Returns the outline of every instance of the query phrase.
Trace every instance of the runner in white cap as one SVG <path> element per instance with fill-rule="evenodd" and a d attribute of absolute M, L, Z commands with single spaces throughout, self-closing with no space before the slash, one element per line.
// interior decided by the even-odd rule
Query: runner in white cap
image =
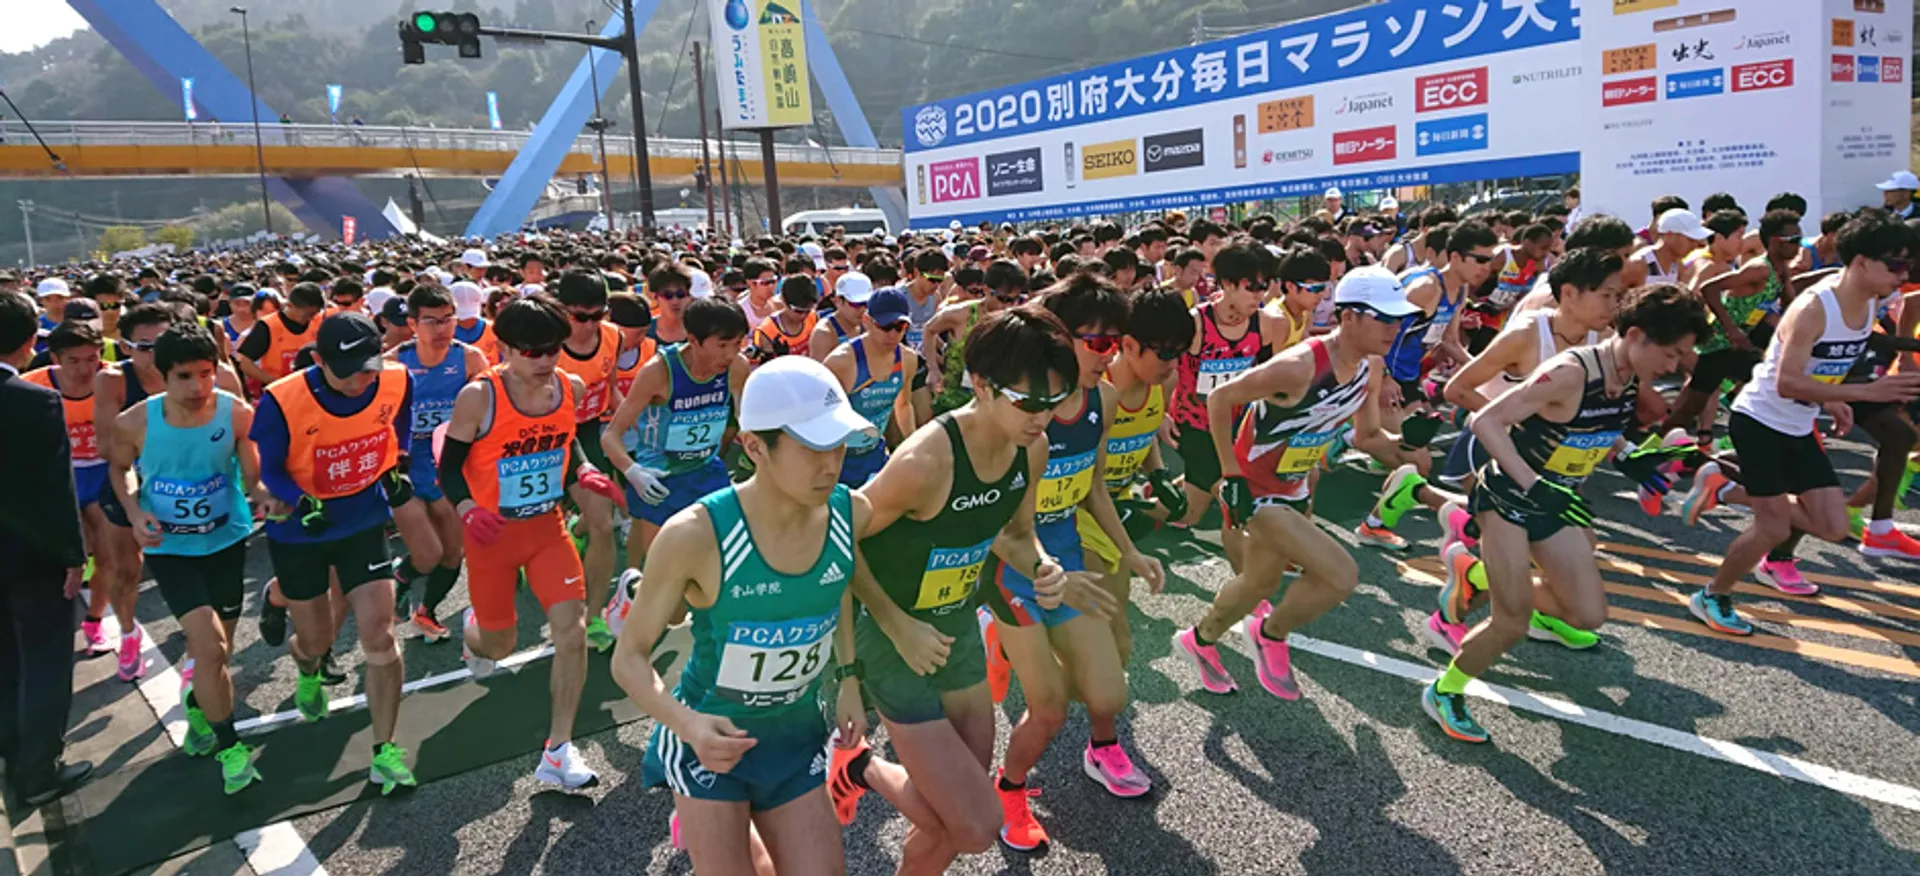
<path fill-rule="evenodd" d="M 1407 317 L 1420 311 L 1391 272 L 1377 265 L 1346 272 L 1334 291 L 1335 331 L 1292 347 L 1213 390 L 1207 397 L 1211 437 L 1222 466 L 1220 493 L 1224 524 L 1249 531 L 1237 576 L 1218 592 L 1205 618 L 1175 635 L 1174 646 L 1195 662 L 1206 691 L 1222 694 L 1238 689 L 1215 647 L 1232 625 L 1252 613 L 1242 629 L 1255 650 L 1258 679 L 1276 697 L 1294 701 L 1301 693 L 1292 671 L 1286 636 L 1343 602 L 1359 584 L 1357 564 L 1343 546 L 1306 516 L 1315 471 L 1345 423 L 1354 422 L 1351 445 L 1393 468 L 1412 460 L 1397 438 L 1381 429 L 1380 389 L 1389 378 L 1382 360 Z M 1277 606 L 1265 612 L 1255 606 L 1274 592 L 1290 562 L 1302 570 Z"/>
<path fill-rule="evenodd" d="M 852 582 L 856 542 L 870 518 L 867 501 L 837 482 L 847 440 L 873 431 L 825 366 L 807 357 L 788 355 L 760 367 L 748 379 L 740 397 L 741 441 L 756 471 L 746 482 L 713 492 L 666 521 L 648 558 L 636 602 L 614 654 L 612 672 L 623 688 L 657 723 L 644 756 L 643 780 L 671 788 L 684 843 L 698 872 L 753 873 L 755 859 L 772 863 L 772 872 L 839 873 L 845 865 L 838 824 L 827 792 L 824 747 L 835 729 L 846 746 L 863 739 L 866 722 L 854 652 Z M 694 646 L 677 686 L 670 692 L 650 660 L 651 649 L 685 605 L 693 614 Z M 835 727 L 829 727 L 816 698 L 830 668 L 836 693 Z"/>
<path fill-rule="evenodd" d="M 827 317 L 818 321 L 809 340 L 809 356 L 823 362 L 834 349 L 849 339 L 861 334 L 863 329 L 862 315 L 874 293 L 874 285 L 868 276 L 860 272 L 848 272 L 839 276 L 832 287 L 833 310 Z"/>
<path fill-rule="evenodd" d="M 1915 214 L 1914 196 L 1916 189 L 1920 189 L 1920 177 L 1910 171 L 1903 170 L 1893 173 L 1887 180 L 1875 185 L 1883 194 L 1883 206 L 1896 217 L 1903 220 L 1913 218 Z"/>

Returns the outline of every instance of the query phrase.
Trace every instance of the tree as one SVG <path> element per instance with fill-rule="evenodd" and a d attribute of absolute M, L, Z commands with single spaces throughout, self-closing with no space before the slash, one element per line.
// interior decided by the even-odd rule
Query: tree
<path fill-rule="evenodd" d="M 137 249 L 146 245 L 148 241 L 144 230 L 135 226 L 109 226 L 102 231 L 97 248 L 109 254 Z"/>
<path fill-rule="evenodd" d="M 192 228 L 182 225 L 162 227 L 151 234 L 151 240 L 158 244 L 172 244 L 177 251 L 185 251 L 192 247 L 194 239 L 194 232 Z"/>

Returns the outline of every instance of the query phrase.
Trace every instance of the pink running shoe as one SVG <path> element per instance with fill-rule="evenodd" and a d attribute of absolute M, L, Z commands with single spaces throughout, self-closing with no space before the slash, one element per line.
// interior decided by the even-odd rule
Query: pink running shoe
<path fill-rule="evenodd" d="M 1237 691 L 1237 685 L 1222 664 L 1216 645 L 1199 645 L 1194 628 L 1188 628 L 1177 633 L 1173 640 L 1174 647 L 1189 656 L 1196 666 L 1203 688 L 1212 693 L 1225 694 Z"/>
<path fill-rule="evenodd" d="M 1477 546 L 1477 540 L 1466 535 L 1466 528 L 1472 516 L 1456 502 L 1447 502 L 1443 506 L 1439 515 L 1444 530 L 1442 538 L 1441 553 L 1445 553 L 1448 545 L 1457 542 L 1465 544 L 1471 549 Z"/>
<path fill-rule="evenodd" d="M 1090 778 L 1099 783 L 1113 795 L 1125 798 L 1139 797 L 1151 791 L 1151 781 L 1147 776 L 1135 769 L 1129 757 L 1119 743 L 1095 748 L 1090 742 L 1083 755 L 1083 769 Z"/>
<path fill-rule="evenodd" d="M 85 643 L 84 650 L 88 656 L 110 653 L 115 649 L 108 642 L 102 628 L 102 622 L 83 620 L 81 627 Z"/>
<path fill-rule="evenodd" d="M 1796 596 L 1810 596 L 1819 593 L 1819 587 L 1806 581 L 1799 571 L 1795 560 L 1776 561 L 1768 559 L 1762 561 L 1755 571 L 1756 577 L 1762 582 L 1784 594 Z"/>
<path fill-rule="evenodd" d="M 142 637 L 137 626 L 132 632 L 122 636 L 119 649 L 117 674 L 120 680 L 130 682 L 134 681 L 143 675 L 147 667 L 147 662 L 142 653 Z"/>
<path fill-rule="evenodd" d="M 1463 624 L 1455 624 L 1445 621 L 1437 610 L 1429 616 L 1425 629 L 1427 640 L 1430 647 L 1446 651 L 1449 655 L 1457 655 L 1461 642 L 1469 629 Z"/>
<path fill-rule="evenodd" d="M 1290 668 L 1290 653 L 1287 643 L 1283 641 L 1274 641 L 1266 637 L 1262 631 L 1264 618 L 1250 617 L 1243 623 L 1243 632 L 1257 652 L 1255 662 L 1261 684 L 1269 693 L 1284 700 L 1297 700 L 1302 694 Z"/>

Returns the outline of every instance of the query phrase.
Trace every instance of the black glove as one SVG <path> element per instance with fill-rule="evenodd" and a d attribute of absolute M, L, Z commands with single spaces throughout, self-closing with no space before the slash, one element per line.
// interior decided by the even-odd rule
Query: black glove
<path fill-rule="evenodd" d="M 1616 469 L 1643 488 L 1657 495 L 1664 495 L 1671 491 L 1671 480 L 1661 469 L 1671 461 L 1700 454 L 1699 448 L 1692 446 L 1674 447 L 1637 447 L 1614 459 Z"/>
<path fill-rule="evenodd" d="M 1401 444 L 1409 449 L 1427 448 L 1435 437 L 1442 422 L 1440 414 L 1418 413 L 1406 418 L 1402 425 Z"/>
<path fill-rule="evenodd" d="M 1575 490 L 1541 477 L 1524 495 L 1541 513 L 1554 517 L 1569 525 L 1585 528 L 1590 527 L 1594 519 L 1591 511 L 1583 497 Z"/>
<path fill-rule="evenodd" d="M 414 489 L 409 475 L 405 473 L 406 461 L 403 457 L 401 462 L 384 474 L 382 478 L 390 508 L 398 508 L 406 504 L 414 495 Z"/>
<path fill-rule="evenodd" d="M 311 535 L 320 535 L 330 527 L 331 521 L 328 519 L 323 501 L 311 495 L 303 495 L 295 506 L 292 516 L 299 524 L 305 533 Z"/>
<path fill-rule="evenodd" d="M 1235 475 L 1222 478 L 1220 490 L 1221 499 L 1228 526 L 1243 527 L 1251 520 L 1254 508 L 1254 499 L 1250 485 L 1244 476 Z"/>
<path fill-rule="evenodd" d="M 1176 482 L 1174 476 L 1168 469 L 1160 468 L 1148 473 L 1147 478 L 1151 488 L 1151 495 L 1167 512 L 1170 519 L 1178 520 L 1185 517 L 1189 509 L 1189 504 L 1183 488 Z"/>

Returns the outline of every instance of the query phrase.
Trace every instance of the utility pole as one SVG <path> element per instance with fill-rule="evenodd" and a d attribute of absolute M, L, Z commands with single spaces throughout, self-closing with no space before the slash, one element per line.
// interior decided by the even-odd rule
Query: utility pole
<path fill-rule="evenodd" d="M 695 41 L 692 45 L 693 66 L 700 123 L 701 163 L 702 174 L 705 181 L 704 192 L 709 232 L 713 234 L 716 228 L 714 211 L 713 192 L 714 181 L 708 143 L 708 130 L 706 122 L 706 109 L 704 75 L 704 66 L 700 41 Z"/>
<path fill-rule="evenodd" d="M 772 128 L 764 128 L 759 130 L 762 166 L 766 190 L 768 233 L 776 235 L 781 233 L 782 214 L 780 204 L 780 196 L 775 159 L 775 147 Z"/>
<path fill-rule="evenodd" d="M 595 132 L 601 165 L 602 204 L 609 234 L 618 232 L 613 208 L 608 159 L 606 148 L 605 133 L 609 125 L 601 110 L 600 91 L 597 79 L 597 68 L 590 60 L 588 64 L 595 105 L 594 117 L 587 126 Z M 586 23 L 586 29 L 591 33 L 597 23 L 590 19 Z"/>
<path fill-rule="evenodd" d="M 731 206 L 726 135 L 722 127 L 721 111 L 716 107 L 714 111 L 714 129 L 718 139 L 717 150 L 719 154 L 721 203 L 721 211 L 727 230 L 728 240 L 732 238 L 735 228 L 734 217 Z"/>
<path fill-rule="evenodd" d="M 254 69 L 251 56 L 250 29 L 247 9 L 242 6 L 232 6 L 229 11 L 240 16 L 243 32 L 243 43 L 248 74 L 249 98 L 252 108 L 252 125 L 254 132 L 257 165 L 264 229 L 270 237 L 274 232 L 270 206 L 259 111 L 260 100 L 254 78 Z"/>
<path fill-rule="evenodd" d="M 620 0 L 627 26 L 626 33 L 627 70 L 630 90 L 635 158 L 639 185 L 639 203 L 643 233 L 651 233 L 655 227 L 655 214 L 651 168 L 645 140 L 646 133 L 642 97 L 642 85 L 639 72 L 638 26 L 632 0 Z"/>
<path fill-rule="evenodd" d="M 23 228 L 25 233 L 26 251 L 26 260 L 29 267 L 38 264 L 35 257 L 31 223 L 31 215 L 34 204 L 31 200 L 19 200 L 18 204 L 22 214 Z"/>

